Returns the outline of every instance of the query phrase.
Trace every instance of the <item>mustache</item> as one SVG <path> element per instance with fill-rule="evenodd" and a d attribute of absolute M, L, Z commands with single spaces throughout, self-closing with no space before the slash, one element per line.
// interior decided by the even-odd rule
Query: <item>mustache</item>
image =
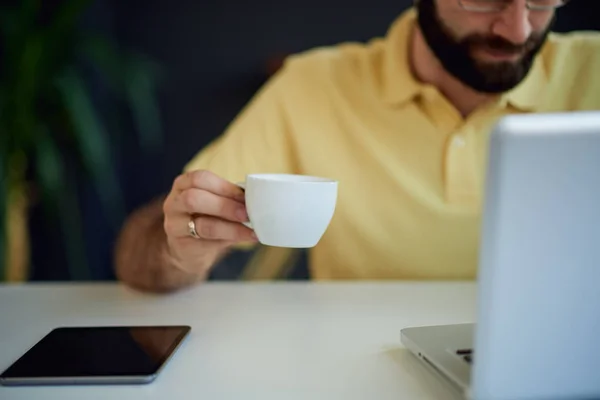
<path fill-rule="evenodd" d="M 471 48 L 484 47 L 492 50 L 499 51 L 510 54 L 522 54 L 536 49 L 543 41 L 543 35 L 531 35 L 524 43 L 518 44 L 513 43 L 499 36 L 488 36 L 475 34 L 467 37 L 462 40 L 462 44 Z"/>

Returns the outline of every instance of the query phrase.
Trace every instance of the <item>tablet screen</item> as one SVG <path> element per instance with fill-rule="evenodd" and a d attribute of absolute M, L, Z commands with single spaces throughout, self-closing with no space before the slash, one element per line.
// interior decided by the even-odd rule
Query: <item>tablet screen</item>
<path fill-rule="evenodd" d="M 30 349 L 1 375 L 2 378 L 72 377 L 135 376 L 145 376 L 155 374 L 161 366 L 169 357 L 189 331 L 189 326 L 137 326 L 135 327 L 76 327 L 58 328 L 52 331 Z"/>

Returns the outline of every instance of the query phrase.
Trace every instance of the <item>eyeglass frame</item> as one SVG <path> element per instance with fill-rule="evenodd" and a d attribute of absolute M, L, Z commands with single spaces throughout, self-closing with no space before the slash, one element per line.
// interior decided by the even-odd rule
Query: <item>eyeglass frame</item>
<path fill-rule="evenodd" d="M 555 10 L 564 6 L 569 3 L 570 0 L 560 0 L 560 4 L 553 6 L 536 6 L 531 4 L 531 0 L 526 0 L 526 6 L 528 10 L 535 11 L 550 11 Z M 485 13 L 500 12 L 511 3 L 505 2 L 503 6 L 497 10 L 484 10 L 473 8 L 467 7 L 463 4 L 465 0 L 457 0 L 460 7 L 465 10 L 470 12 Z M 490 3 L 494 2 L 488 0 L 489 4 Z"/>

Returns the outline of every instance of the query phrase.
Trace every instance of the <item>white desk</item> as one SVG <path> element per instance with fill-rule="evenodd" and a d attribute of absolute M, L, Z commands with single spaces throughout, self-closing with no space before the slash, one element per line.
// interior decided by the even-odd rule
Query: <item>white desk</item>
<path fill-rule="evenodd" d="M 469 322 L 474 320 L 476 287 L 473 283 L 298 283 L 243 283 L 233 284 L 218 283 L 204 285 L 172 295 L 144 295 L 114 284 L 0 286 L 0 370 L 4 369 L 31 345 L 54 327 L 68 325 L 161 324 L 187 324 L 192 326 L 191 335 L 154 383 L 137 386 L 0 387 L 0 400 L 71 399 L 158 399 L 165 400 L 188 399 L 325 399 L 329 400 L 440 399 L 456 398 L 456 394 L 403 348 L 399 340 L 399 329 L 413 325 Z"/>

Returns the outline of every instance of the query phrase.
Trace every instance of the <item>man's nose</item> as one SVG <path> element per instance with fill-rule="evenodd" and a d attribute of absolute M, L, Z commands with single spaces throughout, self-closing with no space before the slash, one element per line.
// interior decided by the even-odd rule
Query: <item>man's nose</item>
<path fill-rule="evenodd" d="M 532 27 L 529 19 L 530 17 L 530 12 L 527 8 L 524 0 L 515 0 L 504 10 L 499 15 L 497 20 L 493 26 L 493 34 L 500 36 L 509 41 L 515 44 L 521 44 L 525 43 L 532 33 Z"/>

